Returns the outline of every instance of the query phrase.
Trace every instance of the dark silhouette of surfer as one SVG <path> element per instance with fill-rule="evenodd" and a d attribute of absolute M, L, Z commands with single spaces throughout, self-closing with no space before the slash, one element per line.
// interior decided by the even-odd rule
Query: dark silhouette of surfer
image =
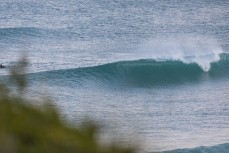
<path fill-rule="evenodd" d="M 0 68 L 7 68 L 2 64 L 0 64 Z"/>

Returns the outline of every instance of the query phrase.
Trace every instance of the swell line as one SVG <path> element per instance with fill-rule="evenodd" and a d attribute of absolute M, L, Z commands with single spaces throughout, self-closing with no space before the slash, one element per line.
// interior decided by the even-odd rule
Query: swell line
<path fill-rule="evenodd" d="M 77 36 L 77 33 L 69 31 L 66 29 L 48 29 L 33 27 L 11 27 L 7 28 L 0 28 L 0 39 L 14 39 L 27 37 L 32 38 L 52 38 L 61 39 L 65 39 L 69 37 Z"/>

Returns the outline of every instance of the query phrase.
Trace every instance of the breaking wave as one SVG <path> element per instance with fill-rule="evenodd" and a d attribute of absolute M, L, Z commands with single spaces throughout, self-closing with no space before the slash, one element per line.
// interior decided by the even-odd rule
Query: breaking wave
<path fill-rule="evenodd" d="M 44 80 L 48 80 L 54 83 L 58 80 L 63 80 L 63 82 L 78 83 L 83 83 L 86 81 L 100 82 L 107 83 L 116 83 L 134 85 L 145 85 L 147 86 L 172 83 L 193 82 L 201 81 L 218 78 L 219 79 L 228 76 L 229 72 L 229 54 L 221 54 L 218 62 L 211 63 L 211 68 L 209 71 L 205 71 L 196 63 L 185 63 L 181 61 L 177 60 L 161 60 L 161 61 L 145 59 L 133 61 L 123 61 L 106 64 L 97 66 L 80 68 L 59 70 L 43 72 L 36 73 L 31 75 L 33 79 L 39 78 L 48 78 Z M 51 77 L 53 79 L 47 79 Z"/>

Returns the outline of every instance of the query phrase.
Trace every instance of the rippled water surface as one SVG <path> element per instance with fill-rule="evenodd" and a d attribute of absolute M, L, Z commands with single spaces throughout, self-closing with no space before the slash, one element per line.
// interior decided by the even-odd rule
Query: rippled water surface
<path fill-rule="evenodd" d="M 52 97 L 63 116 L 76 122 L 86 116 L 90 116 L 94 119 L 105 123 L 104 133 L 111 133 L 119 137 L 124 137 L 122 141 L 127 141 L 126 137 L 142 140 L 144 150 L 149 152 L 167 150 L 175 150 L 174 152 L 195 152 L 202 151 L 228 153 L 229 131 L 229 62 L 228 58 L 229 46 L 229 1 L 223 0 L 191 0 L 175 1 L 163 0 L 159 1 L 153 0 L 59 0 L 55 1 L 47 0 L 1 0 L 0 7 L 0 62 L 8 68 L 0 70 L 1 79 L 7 78 L 9 69 L 15 65 L 21 54 L 26 53 L 30 63 L 28 76 L 33 97 L 41 93 Z M 191 148 L 193 149 L 178 150 L 183 148 Z M 104 134 L 105 139 L 110 134 Z M 205 148 L 199 146 L 210 146 Z"/>

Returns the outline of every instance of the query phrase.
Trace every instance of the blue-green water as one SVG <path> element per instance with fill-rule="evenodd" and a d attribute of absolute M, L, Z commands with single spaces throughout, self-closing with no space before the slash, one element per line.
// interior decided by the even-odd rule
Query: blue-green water
<path fill-rule="evenodd" d="M 32 0 L 1 0 L 0 7 L 0 62 L 9 67 L 0 71 L 1 78 L 7 78 L 9 68 L 14 66 L 21 54 L 25 52 L 30 62 L 28 76 L 30 84 L 29 92 L 34 99 L 40 94 L 52 97 L 65 118 L 74 121 L 79 121 L 85 116 L 89 116 L 105 125 L 103 129 L 103 142 L 111 136 L 118 138 L 125 142 L 140 141 L 143 150 L 149 152 L 161 151 L 176 152 L 202 152 L 225 153 L 229 152 L 228 148 L 229 136 L 229 45 L 229 1 L 223 0 L 212 1 L 208 0 L 159 1 L 151 0 L 127 0 L 123 1 L 117 0 L 112 1 L 106 0 L 59 0 L 55 1 L 43 0 L 38 1 Z"/>

